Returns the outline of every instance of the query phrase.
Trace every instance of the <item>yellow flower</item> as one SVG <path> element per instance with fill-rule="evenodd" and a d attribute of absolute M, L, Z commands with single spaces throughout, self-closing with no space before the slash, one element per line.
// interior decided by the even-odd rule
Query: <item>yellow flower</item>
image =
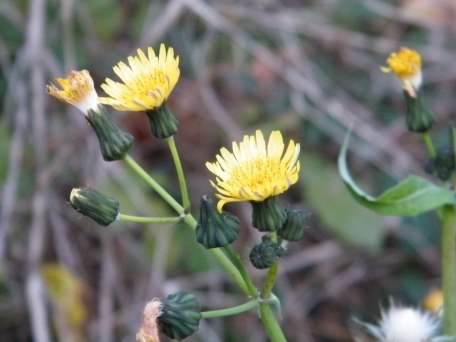
<path fill-rule="evenodd" d="M 162 313 L 162 304 L 159 299 L 155 298 L 146 304 L 144 309 L 142 326 L 136 336 L 136 340 L 139 342 L 160 342 L 158 330 L 158 324 L 157 319 Z"/>
<path fill-rule="evenodd" d="M 420 87 L 422 82 L 421 61 L 421 55 L 416 51 L 403 47 L 398 52 L 394 52 L 390 54 L 387 60 L 387 66 L 381 67 L 381 70 L 386 73 L 393 72 L 402 82 L 404 90 L 412 97 L 416 97 L 416 92 Z"/>
<path fill-rule="evenodd" d="M 213 163 L 207 161 L 206 166 L 216 177 L 216 182 L 210 181 L 218 192 L 217 196 L 219 200 L 217 207 L 221 212 L 225 203 L 241 201 L 253 201 L 260 202 L 284 192 L 292 185 L 296 183 L 299 177 L 300 164 L 298 160 L 300 146 L 291 139 L 285 152 L 285 146 L 280 131 L 273 131 L 270 135 L 267 145 L 261 131 L 257 130 L 255 136 L 246 135 L 240 143 L 232 142 L 233 153 L 223 147 Z"/>
<path fill-rule="evenodd" d="M 438 312 L 441 308 L 442 310 L 443 302 L 443 294 L 441 290 L 439 289 L 434 289 L 427 294 L 423 301 L 423 307 L 427 310 L 433 312 Z"/>
<path fill-rule="evenodd" d="M 98 97 L 94 87 L 94 82 L 87 70 L 76 71 L 72 70 L 65 78 L 57 78 L 56 82 L 60 85 L 61 89 L 52 84 L 46 86 L 49 94 L 64 102 L 70 103 L 86 114 L 90 110 L 96 110 L 98 103 Z"/>
<path fill-rule="evenodd" d="M 165 45 L 161 44 L 158 57 L 151 47 L 147 49 L 147 57 L 141 49 L 137 49 L 137 55 L 128 57 L 129 67 L 123 62 L 119 62 L 113 69 L 123 83 L 106 78 L 105 83 L 100 86 L 110 96 L 99 99 L 102 103 L 113 106 L 115 109 L 123 111 L 138 111 L 151 110 L 160 106 L 165 102 L 175 86 L 179 78 L 180 73 L 179 66 L 179 56 L 175 57 L 173 48 L 166 49 Z"/>

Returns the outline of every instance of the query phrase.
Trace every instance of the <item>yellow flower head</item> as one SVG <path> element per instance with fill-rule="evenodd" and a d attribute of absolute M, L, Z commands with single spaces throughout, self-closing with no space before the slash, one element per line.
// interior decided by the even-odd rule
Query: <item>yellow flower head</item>
<path fill-rule="evenodd" d="M 87 70 L 76 71 L 72 70 L 65 78 L 57 78 L 56 82 L 60 85 L 61 89 L 52 84 L 46 86 L 49 94 L 64 102 L 70 103 L 86 114 L 90 110 L 96 110 L 98 103 L 98 97 L 94 87 L 94 82 Z"/>
<path fill-rule="evenodd" d="M 427 294 L 423 301 L 423 305 L 424 309 L 425 309 L 432 312 L 437 312 L 442 308 L 443 304 L 443 294 L 441 290 L 439 289 L 434 289 Z"/>
<path fill-rule="evenodd" d="M 403 82 L 403 87 L 411 97 L 416 97 L 416 92 L 421 85 L 422 80 L 421 65 L 422 63 L 420 54 L 416 51 L 403 47 L 398 52 L 394 52 L 390 54 L 387 60 L 387 66 L 381 67 L 381 70 L 386 73 L 392 72 Z"/>
<path fill-rule="evenodd" d="M 213 163 L 207 161 L 206 166 L 216 177 L 216 182 L 210 181 L 218 192 L 217 196 L 219 200 L 217 207 L 220 212 L 226 203 L 240 201 L 263 201 L 270 197 L 278 195 L 284 192 L 292 185 L 296 183 L 299 177 L 300 164 L 298 160 L 300 146 L 291 139 L 285 152 L 285 145 L 280 131 L 273 131 L 270 135 L 267 145 L 261 131 L 257 130 L 255 135 L 246 135 L 240 143 L 232 142 L 232 153 L 223 147 Z"/>
<path fill-rule="evenodd" d="M 162 304 L 159 299 L 155 298 L 146 304 L 144 309 L 142 326 L 136 336 L 136 340 L 139 342 L 160 342 L 158 330 L 158 324 L 157 319 L 162 313 Z"/>
<path fill-rule="evenodd" d="M 161 44 L 158 57 L 151 47 L 147 49 L 147 57 L 141 49 L 137 49 L 137 55 L 128 57 L 129 66 L 123 62 L 119 62 L 113 69 L 122 82 L 116 82 L 106 77 L 105 83 L 100 86 L 110 96 L 99 99 L 102 103 L 113 106 L 115 109 L 123 111 L 138 111 L 151 110 L 160 106 L 165 102 L 175 86 L 179 78 L 180 73 L 179 66 L 179 57 L 174 55 L 174 50 L 170 46 L 167 50 L 165 45 Z"/>

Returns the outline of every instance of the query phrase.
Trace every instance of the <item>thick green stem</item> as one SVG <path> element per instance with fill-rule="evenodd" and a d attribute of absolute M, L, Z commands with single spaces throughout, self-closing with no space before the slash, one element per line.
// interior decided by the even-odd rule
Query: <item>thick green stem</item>
<path fill-rule="evenodd" d="M 185 215 L 183 220 L 192 230 L 196 230 L 197 222 L 191 214 L 186 215 L 183 207 L 156 181 L 138 164 L 127 154 L 123 159 L 127 166 L 145 181 L 153 189 L 180 215 Z M 208 251 L 212 253 L 226 271 L 244 292 L 249 296 L 249 292 L 245 280 L 239 271 L 225 254 L 219 249 L 212 249 Z"/>
<path fill-rule="evenodd" d="M 442 209 L 442 285 L 444 297 L 443 314 L 443 333 L 447 336 L 456 336 L 456 263 L 455 265 L 456 257 L 455 230 L 456 222 L 456 213 L 454 207 L 449 206 Z"/>
<path fill-rule="evenodd" d="M 269 337 L 272 342 L 288 342 L 281 328 L 276 319 L 274 312 L 269 304 L 260 304 L 259 309 L 262 322 Z"/>
<path fill-rule="evenodd" d="M 253 299 L 249 301 L 240 305 L 228 308 L 216 310 L 206 311 L 201 313 L 203 319 L 223 317 L 228 316 L 237 315 L 255 308 L 258 307 L 259 303 L 257 299 Z"/>
<path fill-rule="evenodd" d="M 176 146 L 174 136 L 172 136 L 168 138 L 167 137 L 166 141 L 170 150 L 175 166 L 179 184 L 179 186 L 182 198 L 184 210 L 187 212 L 190 210 L 190 200 L 188 192 L 186 180 L 182 165 L 180 158 L 179 153 Z"/>
<path fill-rule="evenodd" d="M 173 217 L 146 217 L 129 215 L 120 213 L 117 220 L 121 221 L 138 223 L 151 224 L 158 224 L 173 223 L 177 223 L 183 220 L 183 216 Z"/>
<path fill-rule="evenodd" d="M 432 141 L 432 139 L 429 132 L 424 132 L 423 134 L 422 132 L 422 137 L 427 149 L 429 154 L 431 158 L 435 158 L 436 156 L 436 151 Z"/>

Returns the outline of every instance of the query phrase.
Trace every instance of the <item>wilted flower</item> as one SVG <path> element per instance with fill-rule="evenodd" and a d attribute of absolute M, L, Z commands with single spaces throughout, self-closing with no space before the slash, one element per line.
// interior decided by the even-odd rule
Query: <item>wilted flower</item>
<path fill-rule="evenodd" d="M 233 152 L 229 152 L 226 148 L 222 148 L 217 156 L 215 162 L 207 162 L 206 166 L 216 177 L 216 181 L 211 183 L 218 192 L 217 196 L 219 200 L 217 207 L 221 212 L 223 207 L 228 202 L 245 201 L 262 202 L 269 198 L 283 193 L 292 185 L 296 183 L 299 177 L 300 164 L 298 159 L 300 146 L 291 139 L 285 152 L 285 145 L 280 131 L 273 131 L 270 135 L 267 146 L 261 131 L 257 130 L 255 135 L 245 135 L 241 143 L 233 142 L 232 146 Z"/>
<path fill-rule="evenodd" d="M 143 316 L 143 322 L 139 331 L 136 336 L 136 340 L 139 342 L 160 342 L 159 336 L 158 321 L 157 322 L 158 317 L 162 314 L 162 303 L 158 298 L 154 298 L 149 302 L 145 305 Z"/>
<path fill-rule="evenodd" d="M 113 69 L 122 82 L 117 82 L 107 78 L 101 88 L 110 96 L 99 98 L 102 103 L 113 106 L 116 110 L 131 111 L 142 111 L 151 110 L 159 107 L 164 104 L 177 82 L 180 74 L 179 65 L 179 56 L 175 57 L 173 48 L 166 49 L 165 45 L 161 44 L 158 57 L 150 46 L 147 50 L 147 55 L 140 49 L 137 50 L 137 55 L 128 57 L 128 66 L 123 62 L 119 62 Z"/>
<path fill-rule="evenodd" d="M 403 47 L 398 52 L 394 52 L 390 54 L 387 60 L 387 66 L 381 67 L 381 70 L 386 73 L 392 72 L 401 80 L 404 90 L 412 97 L 416 97 L 422 82 L 421 61 L 421 56 L 417 51 Z"/>
<path fill-rule="evenodd" d="M 72 70 L 65 78 L 57 78 L 56 81 L 60 86 L 61 90 L 53 84 L 47 85 L 47 89 L 49 94 L 64 102 L 66 102 L 73 105 L 86 114 L 91 110 L 96 110 L 98 103 L 98 97 L 94 87 L 94 82 L 87 70 L 76 71 Z"/>

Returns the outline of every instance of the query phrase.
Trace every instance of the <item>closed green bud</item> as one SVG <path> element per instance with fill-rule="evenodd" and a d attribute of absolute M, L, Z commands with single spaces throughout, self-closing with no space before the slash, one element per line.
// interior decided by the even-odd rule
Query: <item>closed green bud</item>
<path fill-rule="evenodd" d="M 442 181 L 446 181 L 450 179 L 452 174 L 455 170 L 455 157 L 454 152 L 450 149 L 445 147 L 438 150 L 436 157 L 429 160 L 425 167 L 425 171 L 437 177 Z"/>
<path fill-rule="evenodd" d="M 170 295 L 162 302 L 161 313 L 158 319 L 158 325 L 161 332 L 167 336 L 173 339 L 181 340 L 191 335 L 198 330 L 199 323 L 201 319 L 201 308 L 199 302 L 193 294 L 184 292 L 179 292 Z"/>
<path fill-rule="evenodd" d="M 265 269 L 271 267 L 285 252 L 284 248 L 277 243 L 272 241 L 268 237 L 264 237 L 261 243 L 254 246 L 249 255 L 249 259 L 254 267 L 260 269 Z"/>
<path fill-rule="evenodd" d="M 159 107 L 145 112 L 148 116 L 151 130 L 154 136 L 160 139 L 164 139 L 174 135 L 177 131 L 179 127 L 179 123 L 177 119 L 174 114 L 170 111 L 165 103 Z"/>
<path fill-rule="evenodd" d="M 306 220 L 307 215 L 305 211 L 301 209 L 285 209 L 287 215 L 287 219 L 282 227 L 278 232 L 278 235 L 285 240 L 292 241 L 297 241 L 302 239 L 304 235 L 305 226 Z"/>
<path fill-rule="evenodd" d="M 424 133 L 429 131 L 432 127 L 434 123 L 434 114 L 426 108 L 421 95 L 421 91 L 417 91 L 416 96 L 414 97 L 409 95 L 408 92 L 404 91 L 404 95 L 406 102 L 406 120 L 409 132 Z"/>
<path fill-rule="evenodd" d="M 70 203 L 75 210 L 90 218 L 101 225 L 107 226 L 117 219 L 119 212 L 119 202 L 115 199 L 107 196 L 91 188 L 75 188 L 71 191 L 70 198 Z"/>
<path fill-rule="evenodd" d="M 266 232 L 270 232 L 280 230 L 286 219 L 286 215 L 285 210 L 278 205 L 276 201 L 276 197 L 271 197 L 261 202 L 251 201 L 253 211 L 252 216 L 252 223 L 259 231 Z"/>
<path fill-rule="evenodd" d="M 132 135 L 122 130 L 113 123 L 102 105 L 98 105 L 97 110 L 91 109 L 86 113 L 86 118 L 90 125 L 96 133 L 103 158 L 106 161 L 110 161 L 122 159 L 122 158 L 128 151 L 132 145 L 134 139 Z"/>
<path fill-rule="evenodd" d="M 197 227 L 196 228 L 196 238 L 199 243 L 208 249 L 222 247 L 232 243 L 234 241 L 239 237 L 240 227 L 239 219 L 234 215 L 225 212 L 219 213 L 213 201 L 206 196 L 202 197 L 200 207 L 200 215 Z"/>

